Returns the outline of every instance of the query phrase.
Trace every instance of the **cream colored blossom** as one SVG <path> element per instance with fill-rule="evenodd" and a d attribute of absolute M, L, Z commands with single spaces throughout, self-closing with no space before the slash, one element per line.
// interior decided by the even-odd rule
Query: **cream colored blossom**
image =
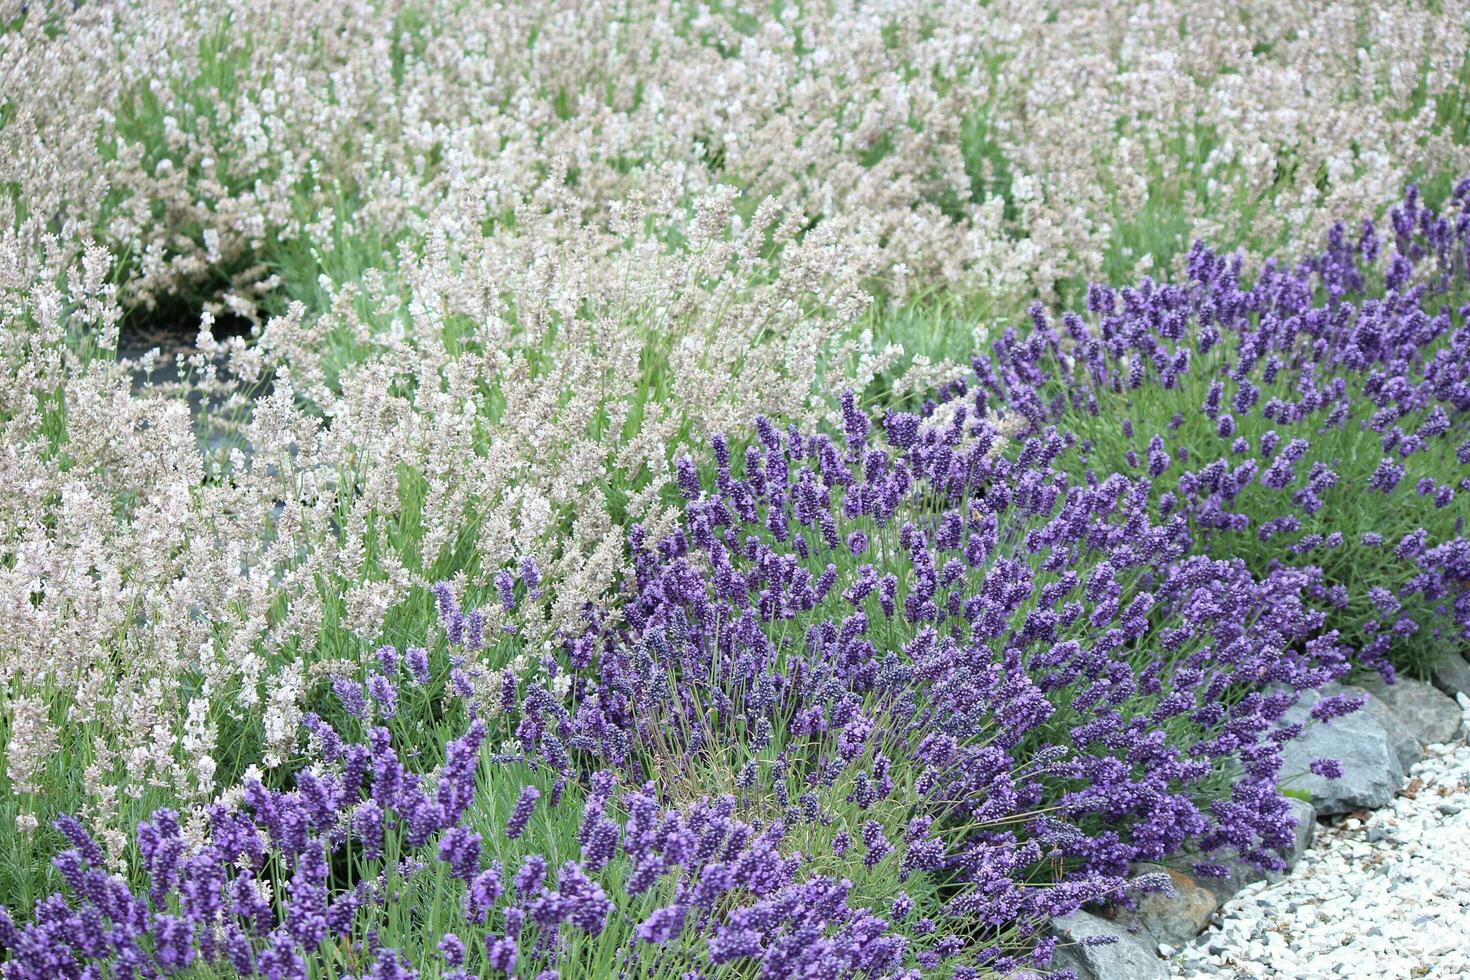
<path fill-rule="evenodd" d="M 7 759 L 7 774 L 13 792 L 19 795 L 37 794 L 43 791 L 41 779 L 45 767 L 58 748 L 57 734 L 49 719 L 46 700 L 35 696 L 23 696 L 10 699 L 8 715 L 9 739 Z"/>

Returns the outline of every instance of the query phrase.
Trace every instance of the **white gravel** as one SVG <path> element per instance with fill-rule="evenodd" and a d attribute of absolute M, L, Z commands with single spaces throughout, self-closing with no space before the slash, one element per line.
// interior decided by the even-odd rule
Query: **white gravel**
<path fill-rule="evenodd" d="M 1246 887 L 1220 910 L 1221 921 L 1187 948 L 1173 953 L 1169 966 L 1176 977 L 1411 978 L 1470 978 L 1470 744 L 1470 698 L 1458 698 L 1464 720 L 1456 743 L 1426 747 L 1426 758 L 1411 769 L 1407 785 L 1391 807 L 1319 827 L 1316 841 L 1290 876 L 1273 884 L 1258 882 Z"/>

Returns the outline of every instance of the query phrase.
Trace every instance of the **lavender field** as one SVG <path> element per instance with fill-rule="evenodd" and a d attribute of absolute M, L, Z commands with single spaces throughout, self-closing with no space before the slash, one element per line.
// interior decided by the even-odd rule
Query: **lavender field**
<path fill-rule="evenodd" d="M 1461 870 L 1469 860 L 1470 617 L 1470 3 L 781 1 L 774 3 L 363 0 L 0 0 L 0 977 L 11 978 L 889 978 L 1261 976 L 1464 976 Z M 1319 824 L 1330 848 L 1368 826 L 1410 826 L 1413 800 L 1444 823 L 1391 838 L 1432 923 L 1386 894 L 1251 941 L 1228 932 L 1238 895 L 1284 887 Z M 1404 933 L 1380 950 L 1373 925 Z"/>

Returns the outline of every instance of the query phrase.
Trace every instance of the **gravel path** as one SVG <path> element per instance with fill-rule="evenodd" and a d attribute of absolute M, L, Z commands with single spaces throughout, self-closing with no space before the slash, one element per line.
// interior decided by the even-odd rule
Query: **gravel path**
<path fill-rule="evenodd" d="M 1222 924 L 1207 931 L 1195 944 L 1174 954 L 1169 966 L 1177 977 L 1285 977 L 1462 978 L 1470 976 L 1470 743 L 1470 699 L 1459 695 L 1464 720 L 1456 743 L 1427 747 L 1425 759 L 1412 768 L 1409 782 L 1392 807 L 1352 816 L 1318 829 L 1316 842 L 1289 877 L 1274 884 L 1259 882 L 1248 886 L 1221 909 Z"/>

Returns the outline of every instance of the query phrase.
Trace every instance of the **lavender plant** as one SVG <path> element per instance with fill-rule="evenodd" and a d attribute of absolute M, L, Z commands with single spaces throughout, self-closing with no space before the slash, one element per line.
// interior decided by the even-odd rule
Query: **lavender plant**
<path fill-rule="evenodd" d="M 975 336 L 1034 296 L 1069 295 L 1099 273 L 1118 281 L 1177 263 L 1194 234 L 1264 253 L 1301 246 L 1343 213 L 1380 213 L 1410 178 L 1443 178 L 1467 165 L 1467 3 L 1379 3 L 1374 18 L 1337 4 L 1084 5 L 913 0 L 773 8 L 644 0 L 567 15 L 557 4 L 509 4 L 133 0 L 115 4 L 7 3 L 0 54 L 0 116 L 0 473 L 17 492 L 0 499 L 0 684 L 0 893 L 44 893 L 56 812 L 82 812 L 109 856 L 152 809 L 205 804 L 252 764 L 285 775 L 300 721 L 332 660 L 361 658 L 381 638 L 417 642 L 425 584 L 458 575 L 473 594 L 525 554 L 540 560 L 550 601 L 519 628 L 532 646 L 579 631 L 587 605 L 615 608 L 629 521 L 661 539 L 678 516 L 665 505 L 674 457 L 762 412 L 812 429 L 843 385 L 901 398 L 948 380 Z M 196 337 L 170 368 L 133 342 L 160 318 Z"/>

